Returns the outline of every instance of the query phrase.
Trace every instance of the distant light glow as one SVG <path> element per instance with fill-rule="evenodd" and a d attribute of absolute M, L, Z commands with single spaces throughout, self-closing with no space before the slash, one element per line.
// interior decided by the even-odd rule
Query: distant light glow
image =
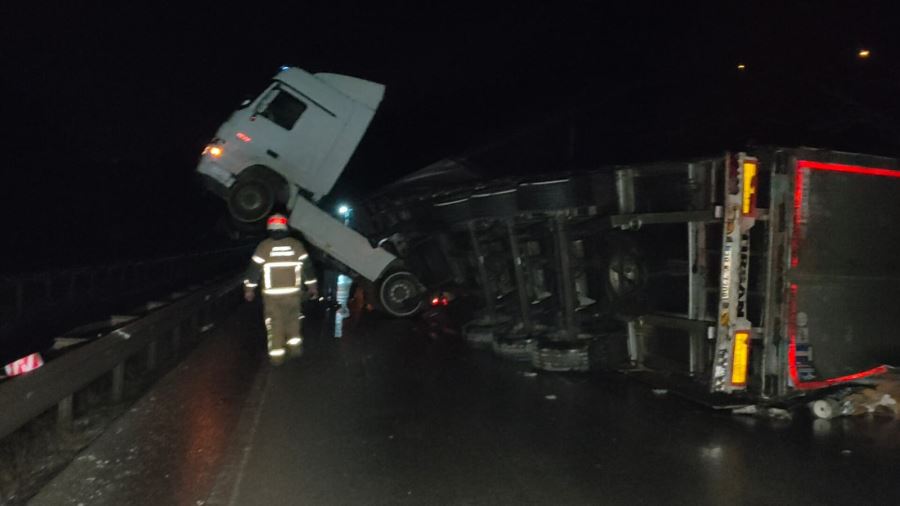
<path fill-rule="evenodd" d="M 214 158 L 220 158 L 222 154 L 222 149 L 218 146 L 213 146 L 209 148 L 209 154 Z"/>
<path fill-rule="evenodd" d="M 338 213 L 342 216 L 346 216 L 350 213 L 350 209 L 349 206 L 345 205 L 340 205 L 338 208 Z"/>
<path fill-rule="evenodd" d="M 284 65 L 280 67 L 281 72 L 282 71 L 285 71 L 289 69 L 289 66 Z"/>
<path fill-rule="evenodd" d="M 746 64 L 740 63 L 736 66 L 739 71 L 743 71 L 747 68 Z"/>
<path fill-rule="evenodd" d="M 431 302 L 432 307 L 433 306 L 437 306 L 440 304 L 440 300 L 438 297 L 434 297 Z"/>
<path fill-rule="evenodd" d="M 860 49 L 858 52 L 858 57 L 862 59 L 864 59 L 869 58 L 871 54 L 869 49 Z"/>

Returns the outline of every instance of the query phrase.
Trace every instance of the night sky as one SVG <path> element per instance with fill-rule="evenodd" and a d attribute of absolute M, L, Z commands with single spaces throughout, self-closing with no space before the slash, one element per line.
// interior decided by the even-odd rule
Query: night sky
<path fill-rule="evenodd" d="M 170 4 L 87 6 L 88 2 L 60 2 L 54 6 L 5 1 L 0 7 L 3 105 L 2 213 L 7 244 L 3 271 L 93 263 L 205 247 L 223 241 L 214 224 L 226 211 L 216 198 L 202 195 L 192 176 L 201 149 L 244 95 L 258 93 L 281 64 L 356 76 L 387 84 L 387 96 L 365 139 L 334 193 L 352 199 L 443 157 L 467 155 L 488 174 L 566 170 L 615 163 L 708 155 L 751 144 L 809 145 L 900 156 L 900 34 L 892 2 L 718 2 L 716 7 L 692 2 L 617 2 L 474 4 L 443 2 L 440 7 L 422 7 L 423 2 L 353 4 L 290 2 L 287 8 L 252 2 L 233 4 L 207 2 L 193 7 Z M 561 140 L 574 128 L 575 152 L 564 160 Z M 862 47 L 872 51 L 865 61 L 856 56 Z"/>

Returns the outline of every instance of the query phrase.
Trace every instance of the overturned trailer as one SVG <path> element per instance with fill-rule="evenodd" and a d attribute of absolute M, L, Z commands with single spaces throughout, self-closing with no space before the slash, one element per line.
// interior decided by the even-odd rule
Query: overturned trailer
<path fill-rule="evenodd" d="M 895 159 L 811 149 L 761 149 L 708 160 L 685 163 L 622 168 L 616 171 L 619 215 L 610 217 L 611 226 L 633 231 L 652 260 L 648 264 L 644 309 L 637 318 L 627 320 L 630 360 L 647 368 L 682 371 L 704 385 L 711 392 L 746 393 L 756 397 L 784 397 L 797 392 L 827 387 L 886 372 L 886 364 L 900 360 L 900 341 L 895 334 L 899 317 L 888 308 L 900 290 L 895 252 L 900 234 L 890 223 L 900 214 L 900 173 Z"/>
<path fill-rule="evenodd" d="M 895 159 L 814 149 L 761 148 L 704 160 L 618 167 L 586 173 L 474 182 L 444 181 L 433 187 L 420 184 L 416 191 L 382 195 L 368 202 L 373 215 L 384 221 L 373 232 L 400 238 L 407 261 L 433 289 L 451 289 L 477 297 L 479 304 L 466 326 L 472 342 L 492 342 L 495 350 L 517 358 L 528 357 L 536 367 L 549 370 L 585 370 L 588 366 L 659 372 L 696 390 L 715 394 L 775 399 L 862 379 L 888 371 L 886 364 L 900 363 L 900 339 L 895 335 L 900 316 L 891 306 L 900 294 L 900 268 L 896 259 L 900 233 L 891 223 L 900 215 L 900 167 Z"/>

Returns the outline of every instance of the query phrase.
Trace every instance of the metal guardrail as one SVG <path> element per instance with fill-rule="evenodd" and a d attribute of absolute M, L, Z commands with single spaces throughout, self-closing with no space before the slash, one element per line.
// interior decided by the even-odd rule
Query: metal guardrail
<path fill-rule="evenodd" d="M 4 408 L 0 419 L 0 439 L 5 437 L 51 408 L 57 405 L 57 420 L 62 428 L 70 426 L 73 418 L 74 395 L 105 374 L 112 374 L 111 398 L 115 402 L 121 400 L 124 388 L 126 360 L 146 351 L 146 370 L 156 369 L 157 342 L 167 337 L 173 341 L 173 349 L 178 350 L 186 334 L 199 332 L 219 315 L 239 302 L 236 292 L 240 285 L 238 277 L 231 276 L 200 289 L 125 325 L 112 332 L 49 362 L 41 368 L 29 374 L 11 379 L 0 383 L 0 405 Z"/>
<path fill-rule="evenodd" d="M 252 248 L 249 244 L 235 247 L 152 259 L 129 261 L 118 264 L 11 275 L 0 275 L 0 358 L 10 359 L 41 348 L 53 335 L 86 321 L 94 321 L 113 311 L 126 309 L 120 305 L 131 305 L 155 296 L 160 292 L 170 291 L 236 270 L 247 263 Z"/>

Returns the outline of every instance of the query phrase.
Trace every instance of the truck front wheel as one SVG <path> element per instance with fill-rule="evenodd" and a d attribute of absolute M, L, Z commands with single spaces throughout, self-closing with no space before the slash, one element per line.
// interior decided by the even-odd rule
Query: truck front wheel
<path fill-rule="evenodd" d="M 409 317 L 421 310 L 424 304 L 422 296 L 422 289 L 417 277 L 408 271 L 396 271 L 388 275 L 379 283 L 377 291 L 377 301 L 379 308 L 388 314 L 395 317 Z"/>
<path fill-rule="evenodd" d="M 228 207 L 231 214 L 237 221 L 244 223 L 254 223 L 265 219 L 272 211 L 275 205 L 275 191 L 269 183 L 262 179 L 252 178 L 253 179 L 240 180 L 233 185 L 228 196 Z"/>

